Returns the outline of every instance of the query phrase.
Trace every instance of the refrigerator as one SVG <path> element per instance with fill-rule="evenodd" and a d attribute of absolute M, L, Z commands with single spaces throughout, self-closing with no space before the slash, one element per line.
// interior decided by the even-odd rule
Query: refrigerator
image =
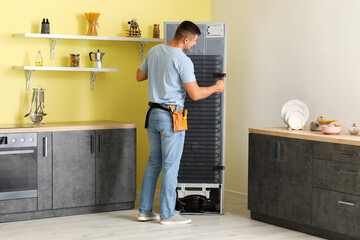
<path fill-rule="evenodd" d="M 188 130 L 186 131 L 184 149 L 180 165 L 178 179 L 176 208 L 182 214 L 224 214 L 225 152 L 225 121 L 226 111 L 225 92 L 221 93 L 216 93 L 203 100 L 194 101 L 187 95 L 185 101 L 185 106 L 188 110 Z M 227 33 L 227 24 L 222 22 L 194 22 L 201 29 L 201 34 L 198 38 L 197 43 L 190 51 L 183 51 L 193 62 L 197 82 L 200 87 L 204 87 L 212 85 L 223 76 L 226 71 Z M 164 43 L 169 43 L 173 38 L 180 22 L 164 22 Z"/>

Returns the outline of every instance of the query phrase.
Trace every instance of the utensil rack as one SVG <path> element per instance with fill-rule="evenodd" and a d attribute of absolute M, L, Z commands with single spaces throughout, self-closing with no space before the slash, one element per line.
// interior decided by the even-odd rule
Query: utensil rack
<path fill-rule="evenodd" d="M 98 73 L 107 72 L 118 72 L 118 68 L 94 68 L 66 67 L 51 67 L 31 66 L 14 66 L 15 71 L 16 70 L 25 70 L 27 73 L 27 90 L 30 90 L 30 81 L 32 73 L 38 70 L 41 71 L 60 71 L 87 72 L 91 72 L 91 89 L 93 92 L 94 88 L 94 84 L 96 76 Z"/>

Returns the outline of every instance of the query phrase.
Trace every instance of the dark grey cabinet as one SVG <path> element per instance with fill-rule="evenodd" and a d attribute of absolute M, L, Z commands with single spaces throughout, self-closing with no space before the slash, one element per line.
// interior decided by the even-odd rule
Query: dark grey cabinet
<path fill-rule="evenodd" d="M 59 132 L 54 132 L 53 137 L 54 144 L 53 177 L 54 181 L 53 186 L 53 209 L 61 208 L 87 206 L 109 204 L 135 201 L 136 197 L 136 129 L 111 129 L 109 130 L 83 131 Z"/>
<path fill-rule="evenodd" d="M 37 159 L 37 180 L 37 196 L 28 198 L 4 200 L 0 200 L 0 222 L 4 222 L 80 214 L 109 211 L 114 211 L 134 208 L 136 197 L 136 128 L 117 128 L 113 129 L 102 129 L 67 131 L 37 132 L 37 147 L 33 153 L 33 159 Z"/>
<path fill-rule="evenodd" d="M 312 164 L 311 153 L 312 148 L 311 141 L 307 141 L 298 139 L 284 138 L 279 138 L 280 151 L 279 162 L 279 198 L 278 217 L 283 219 L 302 224 L 311 224 L 311 202 L 312 180 Z"/>
<path fill-rule="evenodd" d="M 252 218 L 258 220 L 323 237 L 327 239 L 360 240 L 360 146 L 322 142 L 281 137 L 255 133 L 249 133 L 249 179 L 248 206 Z"/>
<path fill-rule="evenodd" d="M 257 134 L 249 134 L 249 183 L 248 204 L 249 210 L 263 214 L 273 216 L 290 221 L 302 224 L 311 224 L 311 201 L 312 179 L 311 145 L 309 141 L 293 139 Z"/>
<path fill-rule="evenodd" d="M 73 207 L 88 206 L 95 205 L 95 131 L 65 131 L 63 132 L 54 132 L 53 135 L 53 208 L 55 209 Z"/>
<path fill-rule="evenodd" d="M 319 228 L 354 237 L 360 238 L 360 160 L 360 147 L 341 144 L 325 143 L 314 143 L 313 148 L 313 167 L 314 171 L 313 194 L 313 225 Z"/>
<path fill-rule="evenodd" d="M 37 138 L 38 146 L 37 152 L 38 156 L 38 199 L 37 197 L 38 203 L 38 210 L 43 210 L 52 209 L 53 204 L 52 193 L 53 181 L 52 183 L 53 177 L 52 169 L 53 165 L 52 156 L 52 132 L 42 132 L 37 134 L 38 136 Z"/>
<path fill-rule="evenodd" d="M 339 192 L 325 190 L 323 189 L 314 188 L 313 197 L 313 226 L 330 231 L 339 233 L 345 235 L 360 238 L 360 196 L 353 195 Z"/>
<path fill-rule="evenodd" d="M 272 215 L 277 216 L 278 210 L 278 196 L 279 192 L 278 185 L 279 181 L 278 174 L 279 169 L 276 155 L 278 151 L 276 144 L 278 138 L 276 137 L 264 135 L 250 134 L 249 137 L 249 153 L 248 194 L 248 206 L 249 210 L 262 213 L 268 215 Z"/>
<path fill-rule="evenodd" d="M 136 129 L 118 129 L 116 130 L 102 130 L 96 131 L 97 148 L 96 151 L 96 204 L 105 204 L 114 203 L 135 201 L 136 197 Z"/>

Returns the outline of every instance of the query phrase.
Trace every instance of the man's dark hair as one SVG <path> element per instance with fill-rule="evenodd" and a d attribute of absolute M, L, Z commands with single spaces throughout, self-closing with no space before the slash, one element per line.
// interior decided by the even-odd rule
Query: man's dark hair
<path fill-rule="evenodd" d="M 191 37 L 191 38 L 196 35 L 201 35 L 201 32 L 197 25 L 190 21 L 183 21 L 178 27 L 175 34 L 174 38 L 175 40 L 179 40 L 185 37 Z"/>

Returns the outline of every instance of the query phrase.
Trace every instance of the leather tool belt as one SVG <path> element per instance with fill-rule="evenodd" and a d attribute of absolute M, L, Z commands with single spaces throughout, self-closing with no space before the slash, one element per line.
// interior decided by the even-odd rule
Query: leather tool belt
<path fill-rule="evenodd" d="M 148 123 L 151 111 L 154 108 L 158 108 L 168 112 L 171 114 L 173 121 L 173 127 L 174 131 L 178 131 L 187 130 L 187 109 L 184 108 L 184 110 L 178 111 L 174 111 L 174 106 L 172 105 L 168 105 L 167 108 L 166 108 L 161 105 L 157 103 L 148 102 L 150 103 L 148 105 L 151 107 L 149 108 L 146 116 L 145 127 L 146 128 L 148 127 Z"/>

